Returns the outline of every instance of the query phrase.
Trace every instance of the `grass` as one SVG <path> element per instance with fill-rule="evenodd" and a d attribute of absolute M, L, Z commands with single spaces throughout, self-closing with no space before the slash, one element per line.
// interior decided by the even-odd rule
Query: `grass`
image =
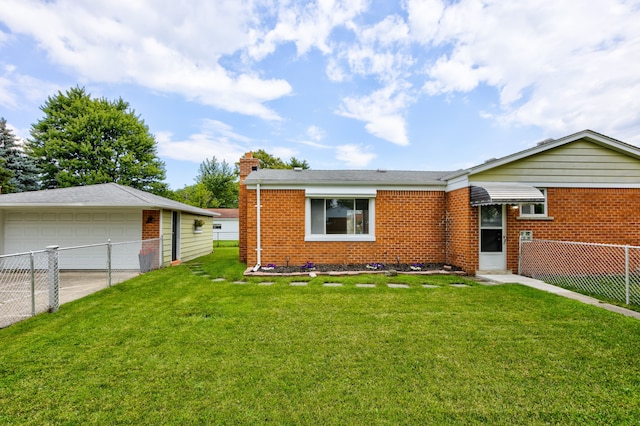
<path fill-rule="evenodd" d="M 593 297 L 602 301 L 626 308 L 631 310 L 640 311 L 640 285 L 637 274 L 633 274 L 630 278 L 629 288 L 630 304 L 626 304 L 626 298 L 625 275 L 598 275 L 566 276 L 559 275 L 555 276 L 548 276 L 544 278 L 548 283 L 589 296 Z"/>
<path fill-rule="evenodd" d="M 221 247 L 238 247 L 239 245 L 239 241 L 237 240 L 214 240 L 213 242 L 213 246 L 214 248 Z"/>
<path fill-rule="evenodd" d="M 408 289 L 389 289 L 383 276 L 331 279 L 343 282 L 343 287 L 324 287 L 321 276 L 310 281 L 306 287 L 289 287 L 290 278 L 280 278 L 268 287 L 253 277 L 244 284 L 231 283 L 241 277 L 244 266 L 237 263 L 237 248 L 219 248 L 214 255 L 192 263 L 152 272 L 61 307 L 57 314 L 44 314 L 0 331 L 0 424 L 184 424 L 619 424 L 640 423 L 640 364 L 637 356 L 640 345 L 640 321 L 519 285 L 453 287 L 448 284 L 461 278 L 431 277 L 393 277 L 410 285 Z M 376 288 L 357 288 L 356 282 L 377 282 Z M 422 288 L 427 281 L 438 288 Z M 214 282 L 213 277 L 223 277 L 228 281 Z"/>

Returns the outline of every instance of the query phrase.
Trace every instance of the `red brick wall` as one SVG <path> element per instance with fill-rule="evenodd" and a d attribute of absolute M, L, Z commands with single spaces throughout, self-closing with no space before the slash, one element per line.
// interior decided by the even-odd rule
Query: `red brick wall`
<path fill-rule="evenodd" d="M 375 203 L 375 242 L 305 242 L 305 190 L 261 190 L 262 216 L 261 251 L 261 263 L 287 264 L 301 264 L 308 261 L 316 263 L 365 263 L 372 262 L 395 263 L 399 255 L 401 263 L 426 262 L 444 262 L 458 266 L 473 274 L 478 269 L 478 208 L 470 206 L 469 187 L 447 193 L 438 191 L 378 191 Z M 517 272 L 519 235 L 521 230 L 532 230 L 534 239 L 640 245 L 640 189 L 609 189 L 547 188 L 548 214 L 553 220 L 518 219 L 519 211 L 507 205 L 507 268 Z M 256 190 L 247 191 L 243 184 L 240 189 L 240 222 L 241 260 L 251 266 L 257 262 L 256 213 Z M 258 160 L 254 160 L 245 166 L 250 168 Z"/>
<path fill-rule="evenodd" d="M 274 263 L 278 265 L 286 265 L 288 257 L 290 265 L 304 264 L 304 262 L 341 264 L 346 263 L 367 263 L 371 262 L 396 263 L 399 255 L 401 263 L 426 262 L 445 262 L 444 220 L 445 214 L 445 193 L 440 191 L 378 191 L 375 203 L 375 226 L 376 242 L 305 242 L 305 190 L 261 190 L 262 221 L 261 232 L 261 264 Z M 250 190 L 245 193 L 248 207 L 246 217 L 247 265 L 254 265 L 257 261 L 256 208 L 256 190 Z"/>
<path fill-rule="evenodd" d="M 461 267 L 466 271 L 470 273 L 474 273 L 478 265 L 478 249 L 479 245 L 478 238 L 478 208 L 472 208 L 470 205 L 470 190 L 468 186 L 454 191 L 448 192 L 446 205 L 447 211 L 447 231 L 446 235 L 447 249 L 446 263 Z"/>
<path fill-rule="evenodd" d="M 159 238 L 160 236 L 160 210 L 143 210 L 142 217 L 142 238 L 143 240 Z"/>
<path fill-rule="evenodd" d="M 508 268 L 517 271 L 518 242 L 520 230 L 532 230 L 534 239 L 628 245 L 640 245 L 640 189 L 625 189 L 607 188 L 599 189 L 577 188 L 547 188 L 547 197 L 548 215 L 554 220 L 517 220 L 520 211 L 508 208 L 507 219 L 507 256 Z"/>
<path fill-rule="evenodd" d="M 240 185 L 239 188 L 239 261 L 249 264 L 247 260 L 248 251 L 247 248 L 247 238 L 248 234 L 247 229 L 253 229 L 251 228 L 247 228 L 247 214 L 255 205 L 255 197 L 252 205 L 247 203 L 247 191 L 246 187 L 243 183 L 244 179 L 251 173 L 252 169 L 259 166 L 259 159 L 253 158 L 252 153 L 248 152 L 240 159 L 239 174 Z"/>

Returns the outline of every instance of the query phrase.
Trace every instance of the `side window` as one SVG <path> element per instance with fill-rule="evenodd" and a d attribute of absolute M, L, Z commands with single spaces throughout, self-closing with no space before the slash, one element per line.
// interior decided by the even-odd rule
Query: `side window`
<path fill-rule="evenodd" d="M 542 193 L 545 197 L 545 203 L 525 204 L 520 204 L 520 216 L 547 216 L 547 193 L 546 189 L 538 188 Z"/>
<path fill-rule="evenodd" d="M 306 240 L 311 241 L 374 241 L 374 198 L 307 198 Z"/>

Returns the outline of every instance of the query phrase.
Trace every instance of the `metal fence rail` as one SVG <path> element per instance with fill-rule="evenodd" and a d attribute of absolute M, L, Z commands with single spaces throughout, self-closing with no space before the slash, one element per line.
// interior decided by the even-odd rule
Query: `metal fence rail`
<path fill-rule="evenodd" d="M 161 238 L 148 240 L 98 244 L 60 248 L 52 245 L 45 250 L 5 255 L 0 255 L 0 328 L 46 311 L 56 312 L 60 304 L 74 300 L 116 284 L 148 271 L 161 267 Z"/>
<path fill-rule="evenodd" d="M 632 246 L 541 240 L 521 240 L 520 244 L 519 265 L 519 274 L 537 279 L 564 288 L 628 304 L 640 305 L 640 247 Z"/>

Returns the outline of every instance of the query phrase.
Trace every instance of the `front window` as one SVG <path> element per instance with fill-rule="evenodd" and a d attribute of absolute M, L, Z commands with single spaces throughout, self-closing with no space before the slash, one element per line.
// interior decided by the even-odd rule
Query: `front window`
<path fill-rule="evenodd" d="M 310 198 L 308 202 L 309 212 L 308 217 L 307 240 L 370 240 L 373 234 L 372 224 L 373 212 L 373 199 L 363 198 Z"/>
<path fill-rule="evenodd" d="M 540 192 L 545 196 L 545 202 L 541 203 L 537 203 L 523 204 L 520 205 L 520 216 L 547 216 L 547 208 L 546 195 L 547 197 L 546 189 L 540 189 L 539 187 Z"/>

